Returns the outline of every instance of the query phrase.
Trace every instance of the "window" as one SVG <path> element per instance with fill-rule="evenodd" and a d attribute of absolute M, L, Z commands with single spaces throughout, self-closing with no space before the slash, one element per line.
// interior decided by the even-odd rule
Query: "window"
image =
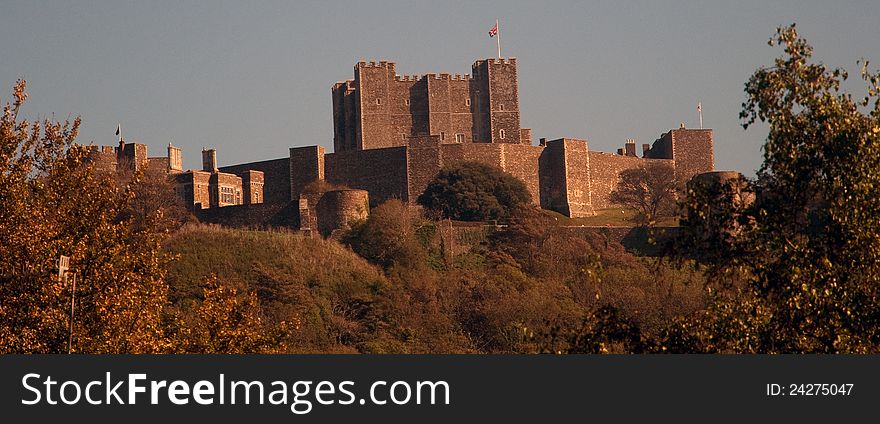
<path fill-rule="evenodd" d="M 405 100 L 405 105 L 409 106 L 410 104 L 410 100 L 408 99 Z"/>
<path fill-rule="evenodd" d="M 441 132 L 440 135 L 441 141 L 445 140 L 445 132 Z"/>
<path fill-rule="evenodd" d="M 499 104 L 499 109 L 500 111 L 504 111 L 504 106 L 503 104 Z"/>
<path fill-rule="evenodd" d="M 376 104 L 379 105 L 383 104 L 381 103 L 381 99 L 379 98 L 376 99 Z"/>
<path fill-rule="evenodd" d="M 500 139 L 504 139 L 505 137 L 505 131 L 502 129 L 500 129 L 499 132 L 499 137 Z"/>
<path fill-rule="evenodd" d="M 235 203 L 235 190 L 231 187 L 222 186 L 220 189 L 220 203 L 231 204 Z"/>
<path fill-rule="evenodd" d="M 402 133 L 401 136 L 402 140 L 406 140 L 407 136 L 405 133 Z"/>
<path fill-rule="evenodd" d="M 458 143 L 463 143 L 464 141 L 464 134 L 456 134 L 455 137 L 455 141 Z"/>
<path fill-rule="evenodd" d="M 466 106 L 469 106 L 467 107 L 471 106 L 471 101 L 470 99 L 466 99 L 465 104 L 466 102 Z"/>

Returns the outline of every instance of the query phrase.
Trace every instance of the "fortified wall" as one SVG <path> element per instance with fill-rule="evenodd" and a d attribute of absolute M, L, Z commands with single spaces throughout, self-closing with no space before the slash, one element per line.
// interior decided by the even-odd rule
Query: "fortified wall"
<path fill-rule="evenodd" d="M 298 202 L 298 209 L 316 215 L 316 200 L 302 195 L 304 188 L 315 180 L 366 191 L 372 207 L 392 198 L 412 202 L 419 196 L 441 168 L 465 161 L 477 161 L 497 167 L 523 180 L 536 204 L 572 217 L 589 216 L 597 210 L 616 206 L 609 201 L 609 195 L 616 187 L 622 170 L 637 168 L 651 162 L 672 165 L 679 180 L 685 181 L 695 174 L 714 170 L 713 130 L 677 128 L 666 132 L 651 144 L 644 144 L 638 156 L 634 140 L 629 140 L 616 154 L 589 150 L 588 140 L 569 138 L 531 143 L 531 130 L 520 127 L 516 58 L 477 60 L 472 66 L 472 74 L 460 75 L 437 73 L 417 76 L 397 74 L 394 61 L 358 62 L 354 67 L 354 79 L 335 83 L 331 89 L 333 109 L 334 152 L 327 153 L 321 145 L 290 148 L 288 158 L 225 167 L 221 170 L 239 174 L 246 170 L 260 170 L 265 176 L 265 202 Z"/>
<path fill-rule="evenodd" d="M 695 175 L 714 170 L 713 130 L 678 128 L 664 133 L 651 144 L 643 144 L 640 156 L 631 138 L 616 154 L 592 151 L 586 139 L 566 138 L 532 143 L 531 129 L 521 127 L 519 105 L 516 58 L 476 60 L 471 67 L 472 74 L 458 75 L 437 72 L 419 76 L 397 75 L 395 62 L 357 62 L 352 79 L 332 85 L 334 153 L 316 145 L 290 148 L 286 158 L 218 167 L 214 150 L 203 151 L 203 170 L 181 172 L 181 150 L 170 145 L 167 158 L 148 158 L 145 146 L 121 144 L 118 149 L 95 149 L 93 156 L 100 166 L 115 169 L 123 162 L 135 169 L 152 166 L 163 167 L 176 174 L 179 192 L 194 209 L 211 208 L 200 213 L 206 220 L 234 225 L 269 225 L 280 222 L 326 234 L 366 214 L 366 202 L 373 206 L 394 198 L 413 203 L 442 168 L 465 161 L 476 161 L 500 168 L 525 182 L 535 204 L 571 217 L 590 216 L 597 210 L 613 207 L 608 195 L 616 188 L 622 171 L 660 162 L 672 166 L 679 181 L 685 182 Z M 316 195 L 304 190 L 315 181 L 348 188 Z"/>

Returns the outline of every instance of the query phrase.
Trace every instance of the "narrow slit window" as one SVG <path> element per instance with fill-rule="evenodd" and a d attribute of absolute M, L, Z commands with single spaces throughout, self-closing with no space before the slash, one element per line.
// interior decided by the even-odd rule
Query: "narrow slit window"
<path fill-rule="evenodd" d="M 504 139 L 505 137 L 505 130 L 501 129 L 499 131 L 499 137 L 500 139 Z"/>

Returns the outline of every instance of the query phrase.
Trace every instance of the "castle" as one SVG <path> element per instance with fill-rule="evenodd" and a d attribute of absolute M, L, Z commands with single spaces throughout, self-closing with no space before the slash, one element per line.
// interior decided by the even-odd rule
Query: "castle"
<path fill-rule="evenodd" d="M 678 128 L 662 134 L 652 145 L 643 144 L 639 157 L 634 140 L 629 139 L 616 154 L 591 151 L 586 140 L 570 138 L 551 140 L 542 139 L 534 146 L 530 129 L 522 128 L 520 121 L 516 58 L 477 60 L 470 75 L 432 74 L 417 76 L 397 75 L 394 62 L 358 62 L 354 67 L 354 79 L 332 85 L 334 152 L 329 153 L 320 145 L 290 148 L 287 156 L 278 159 L 221 167 L 216 166 L 216 153 L 212 150 L 203 151 L 203 171 L 181 171 L 179 149 L 169 146 L 168 158 L 147 158 L 145 149 L 120 145 L 123 154 L 133 153 L 136 163 L 165 165 L 174 176 L 182 196 L 204 220 L 239 225 L 263 225 L 281 222 L 306 229 L 331 228 L 363 215 L 361 203 L 376 205 L 393 198 L 414 202 L 441 168 L 463 161 L 478 161 L 498 167 L 524 181 L 535 204 L 571 217 L 591 216 L 598 210 L 613 206 L 607 198 L 617 185 L 620 172 L 654 161 L 673 165 L 677 179 L 685 182 L 697 174 L 714 170 L 713 130 Z M 318 208 L 321 199 L 305 189 L 316 181 L 349 188 L 331 195 L 336 200 L 329 208 Z"/>
<path fill-rule="evenodd" d="M 217 168 L 216 150 L 212 149 L 202 150 L 203 166 L 201 171 L 196 170 L 182 171 L 182 149 L 169 143 L 166 157 L 148 157 L 148 150 L 146 144 L 134 143 L 127 143 L 120 137 L 119 146 L 115 148 L 108 146 L 92 146 L 88 156 L 98 170 L 108 172 L 155 172 L 167 174 L 174 181 L 177 194 L 182 197 L 189 207 L 196 210 L 229 206 L 259 204 L 263 202 L 263 173 L 256 170 L 247 170 L 237 174 L 222 172 Z"/>

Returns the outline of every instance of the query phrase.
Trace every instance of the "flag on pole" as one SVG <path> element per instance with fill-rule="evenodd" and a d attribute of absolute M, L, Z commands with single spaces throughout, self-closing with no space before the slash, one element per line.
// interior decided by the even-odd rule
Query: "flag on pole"
<path fill-rule="evenodd" d="M 120 135 L 121 131 L 121 125 L 118 124 L 117 129 L 115 134 L 118 136 Z"/>
<path fill-rule="evenodd" d="M 701 104 L 702 103 L 698 102 L 697 109 L 698 112 L 701 112 L 702 111 Z"/>
<path fill-rule="evenodd" d="M 498 51 L 498 58 L 501 59 L 501 48 L 499 28 L 499 21 L 497 18 L 494 26 L 490 29 L 489 34 L 490 38 L 494 37 L 496 39 Z"/>

